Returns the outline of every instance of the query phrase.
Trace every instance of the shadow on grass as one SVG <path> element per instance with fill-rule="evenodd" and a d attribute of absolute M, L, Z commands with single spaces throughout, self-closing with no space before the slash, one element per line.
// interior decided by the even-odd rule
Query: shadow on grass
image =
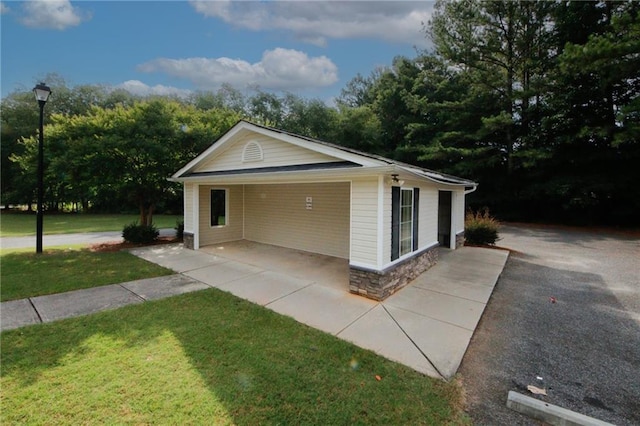
<path fill-rule="evenodd" d="M 403 366 L 386 360 L 334 337 L 300 324 L 293 320 L 215 289 L 211 289 L 80 318 L 4 332 L 2 336 L 3 417 L 29 421 L 27 412 L 40 411 L 65 423 L 90 420 L 98 423 L 126 419 L 144 423 L 166 422 L 170 413 L 176 421 L 247 424 L 457 424 L 465 422 L 457 385 L 429 379 Z M 60 392 L 63 399 L 77 383 L 88 383 L 79 387 L 75 410 L 88 413 L 68 413 L 45 403 L 42 394 Z M 200 403 L 196 408 L 190 398 L 202 398 L 198 383 L 207 391 L 209 403 L 221 405 L 207 410 Z M 70 371 L 62 369 L 72 361 L 81 359 L 85 366 Z M 196 393 L 175 395 L 171 388 L 194 388 Z M 150 370 L 144 362 L 166 359 L 158 369 Z M 189 370 L 196 371 L 197 381 L 182 382 Z M 112 398 L 119 392 L 130 393 L 128 402 Z M 188 368 L 181 367 L 179 352 L 187 360 Z M 184 417 L 176 420 L 175 411 L 183 413 Z M 120 382 L 119 389 L 113 389 L 112 382 Z M 105 406 L 110 414 L 100 414 Z M 56 376 L 59 368 L 66 375 Z M 137 405 L 130 405 L 131 399 L 136 399 Z"/>

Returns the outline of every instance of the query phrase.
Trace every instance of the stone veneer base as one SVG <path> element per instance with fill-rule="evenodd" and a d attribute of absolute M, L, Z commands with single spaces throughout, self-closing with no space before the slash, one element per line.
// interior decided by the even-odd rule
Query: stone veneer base
<path fill-rule="evenodd" d="M 192 233 L 184 232 L 183 235 L 183 243 L 185 248 L 193 250 L 194 248 L 194 234 Z"/>
<path fill-rule="evenodd" d="M 456 248 L 455 246 L 456 249 L 461 247 L 464 246 L 465 239 L 464 232 L 465 231 L 459 232 L 461 233 L 456 234 L 456 241 L 455 239 Z"/>
<path fill-rule="evenodd" d="M 349 278 L 349 292 L 356 294 L 372 299 L 380 301 L 385 299 L 401 288 L 405 286 L 436 263 L 438 259 L 438 244 L 424 250 L 382 271 L 379 271 L 356 267 L 350 265 Z"/>

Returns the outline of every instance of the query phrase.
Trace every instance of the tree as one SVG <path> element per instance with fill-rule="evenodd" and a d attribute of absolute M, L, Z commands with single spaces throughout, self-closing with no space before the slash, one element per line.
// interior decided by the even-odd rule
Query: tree
<path fill-rule="evenodd" d="M 416 59 L 420 72 L 415 79 L 413 89 L 405 96 L 405 101 L 416 115 L 415 120 L 407 125 L 406 142 L 400 149 L 413 154 L 423 166 L 452 174 L 480 179 L 485 171 L 494 169 L 500 162 L 500 154 L 495 146 L 481 137 L 481 130 L 485 124 L 482 118 L 495 115 L 499 110 L 499 99 L 490 92 L 478 90 L 469 77 L 468 73 L 452 67 L 441 58 L 431 55 L 423 55 Z"/>
<path fill-rule="evenodd" d="M 640 31 L 639 4 L 631 2 L 573 2 L 557 6 L 555 17 L 556 37 L 559 45 L 557 63 L 549 98 L 549 108 L 553 113 L 547 118 L 553 153 L 545 170 L 554 170 L 548 186 L 539 192 L 558 204 L 564 217 L 578 218 L 585 223 L 631 224 L 635 222 L 634 215 L 640 208 L 640 192 L 634 183 L 638 178 L 637 164 L 640 159 L 638 124 L 640 116 Z"/>
<path fill-rule="evenodd" d="M 355 107 L 341 106 L 337 115 L 337 121 L 332 140 L 343 146 L 354 149 L 373 154 L 382 154 L 383 150 L 381 135 L 382 131 L 381 123 L 369 105 Z"/>
<path fill-rule="evenodd" d="M 386 70 L 386 68 L 378 67 L 368 76 L 366 77 L 359 73 L 348 82 L 346 86 L 342 89 L 340 94 L 336 101 L 339 106 L 348 107 L 358 107 L 371 104 L 373 101 L 373 89 L 375 84 L 381 76 Z"/>
<path fill-rule="evenodd" d="M 79 202 L 87 208 L 90 204 L 102 208 L 124 210 L 127 205 L 136 206 L 140 214 L 140 225 L 152 224 L 153 214 L 157 207 L 169 199 L 181 198 L 180 186 L 167 180 L 169 176 L 202 151 L 240 119 L 234 111 L 217 109 L 204 111 L 174 101 L 156 99 L 136 103 L 131 106 L 119 105 L 109 109 L 95 106 L 87 114 L 71 116 L 62 114 L 55 114 L 44 130 L 48 148 L 46 158 L 46 182 L 48 202 Z M 33 137 L 24 140 L 25 154 L 14 158 L 25 169 L 32 165 L 37 139 Z"/>
<path fill-rule="evenodd" d="M 519 155 L 526 157 L 528 136 L 535 126 L 533 108 L 540 105 L 544 92 L 544 81 L 550 64 L 550 16 L 554 4 L 549 2 L 503 1 L 481 1 L 464 0 L 452 2 L 439 1 L 436 5 L 434 14 L 427 30 L 435 45 L 438 54 L 467 73 L 470 78 L 470 83 L 499 97 L 501 107 L 492 115 L 483 117 L 483 127 L 480 134 L 485 139 L 489 138 L 500 148 L 507 174 L 512 174 L 517 165 L 514 160 Z"/>

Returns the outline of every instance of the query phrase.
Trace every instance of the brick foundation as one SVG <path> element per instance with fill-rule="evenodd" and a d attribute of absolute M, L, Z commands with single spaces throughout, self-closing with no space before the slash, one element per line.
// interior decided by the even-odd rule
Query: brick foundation
<path fill-rule="evenodd" d="M 455 245 L 455 249 L 459 248 L 463 246 L 464 246 L 465 239 L 464 235 L 464 231 L 460 232 L 461 233 L 456 234 Z"/>
<path fill-rule="evenodd" d="M 349 290 L 352 294 L 357 294 L 372 299 L 380 301 L 385 299 L 398 290 L 406 285 L 437 262 L 438 258 L 437 245 L 429 248 L 382 271 L 377 271 L 351 266 L 349 276 L 350 281 Z"/>
<path fill-rule="evenodd" d="M 193 250 L 194 248 L 194 234 L 186 232 L 184 232 L 183 235 L 183 243 L 185 248 Z"/>

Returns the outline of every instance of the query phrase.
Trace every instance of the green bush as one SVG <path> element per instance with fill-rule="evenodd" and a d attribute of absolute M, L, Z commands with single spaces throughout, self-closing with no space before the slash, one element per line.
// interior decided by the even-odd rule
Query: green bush
<path fill-rule="evenodd" d="M 465 221 L 465 239 L 466 243 L 474 245 L 494 245 L 498 239 L 499 222 L 489 214 L 488 208 L 483 209 L 475 212 L 470 211 L 466 214 Z"/>
<path fill-rule="evenodd" d="M 122 233 L 122 236 L 125 241 L 137 244 L 144 243 L 150 243 L 156 241 L 159 235 L 158 229 L 153 225 L 139 225 L 136 221 L 130 224 L 125 226 Z"/>
<path fill-rule="evenodd" d="M 176 231 L 176 238 L 179 240 L 183 240 L 184 230 L 184 220 L 178 220 L 176 221 L 176 225 L 174 228 Z"/>

